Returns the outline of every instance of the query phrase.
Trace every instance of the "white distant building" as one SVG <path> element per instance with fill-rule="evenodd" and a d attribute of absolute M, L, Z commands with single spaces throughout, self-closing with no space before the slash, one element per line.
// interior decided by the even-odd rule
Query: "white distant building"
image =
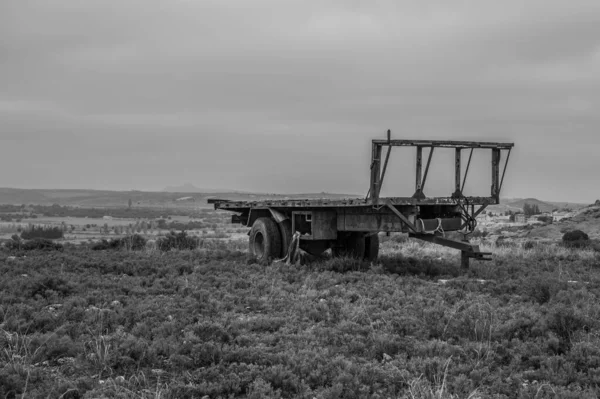
<path fill-rule="evenodd" d="M 111 216 L 103 216 L 103 219 L 106 220 L 111 220 L 114 218 Z"/>

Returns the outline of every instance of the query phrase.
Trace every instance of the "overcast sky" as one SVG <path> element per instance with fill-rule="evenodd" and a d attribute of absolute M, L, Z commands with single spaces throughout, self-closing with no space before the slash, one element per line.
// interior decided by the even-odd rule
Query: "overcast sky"
<path fill-rule="evenodd" d="M 269 192 L 322 192 L 367 193 L 371 138 L 384 138 L 389 127 L 395 138 L 471 140 L 515 142 L 502 196 L 590 202 L 600 197 L 600 0 L 454 0 L 404 1 L 308 0 L 4 0 L 0 6 L 0 186 L 30 188 L 159 189 L 188 182 L 200 187 Z M 398 151 L 388 183 L 391 194 L 411 196 L 414 189 L 413 153 Z M 452 190 L 451 155 L 444 157 L 434 158 L 429 195 L 449 194 Z M 488 194 L 490 182 L 480 178 L 489 171 L 488 152 L 478 162 L 470 189 Z"/>

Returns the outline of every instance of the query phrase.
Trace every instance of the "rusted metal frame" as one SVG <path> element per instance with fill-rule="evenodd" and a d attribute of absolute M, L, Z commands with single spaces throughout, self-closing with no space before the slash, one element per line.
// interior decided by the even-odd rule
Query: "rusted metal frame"
<path fill-rule="evenodd" d="M 416 177 L 415 192 L 412 198 L 421 199 L 426 198 L 423 189 L 425 185 L 432 158 L 434 147 L 431 146 L 424 174 L 422 172 L 422 158 L 423 146 L 417 146 L 416 171 Z"/>
<path fill-rule="evenodd" d="M 422 151 L 423 147 L 419 146 L 417 146 L 416 153 L 416 173 L 415 190 L 415 194 L 412 196 L 415 198 L 422 198 L 422 189 L 421 191 L 422 183 Z"/>
<path fill-rule="evenodd" d="M 468 199 L 464 198 L 464 202 L 466 203 L 466 207 L 460 202 L 457 204 L 459 207 L 461 211 L 461 217 L 464 221 L 465 222 L 461 225 L 460 230 L 464 230 L 465 228 L 469 226 L 469 224 L 473 218 L 469 213 L 468 209 L 469 207 L 469 203 Z"/>
<path fill-rule="evenodd" d="M 381 165 L 381 161 L 382 145 L 376 144 L 374 143 L 372 147 L 371 177 L 370 194 L 372 203 L 377 203 L 379 192 L 380 179 Z"/>
<path fill-rule="evenodd" d="M 419 234 L 409 233 L 409 237 L 420 239 L 429 242 L 445 246 L 467 252 L 475 252 L 472 244 L 466 242 L 458 241 L 443 237 L 430 234 Z"/>
<path fill-rule="evenodd" d="M 497 149 L 504 149 L 508 150 L 514 146 L 514 143 L 481 142 L 459 141 L 452 141 L 434 140 L 430 141 L 422 140 L 386 140 L 376 139 L 371 141 L 375 145 L 407 146 L 436 147 L 463 148 L 474 148 Z"/>
<path fill-rule="evenodd" d="M 416 233 L 418 233 L 418 230 L 414 224 L 412 223 L 388 201 L 385 205 L 411 230 Z"/>
<path fill-rule="evenodd" d="M 455 148 L 455 190 L 453 194 L 452 193 L 452 197 L 459 198 L 463 197 L 462 196 L 461 185 L 461 148 Z"/>
<path fill-rule="evenodd" d="M 478 216 L 486 209 L 489 204 L 485 203 L 486 204 L 482 204 L 478 210 L 470 215 L 471 218 L 476 220 L 477 216 Z M 468 226 L 468 222 L 469 221 L 467 221 L 461 226 L 461 230 Z M 467 215 L 468 217 L 468 212 Z"/>
<path fill-rule="evenodd" d="M 386 156 L 381 174 L 379 181 L 379 183 L 377 197 L 378 198 L 381 191 L 387 168 L 392 148 L 392 146 L 388 146 L 388 150 L 387 151 Z M 388 132 L 389 134 L 389 129 Z"/>
<path fill-rule="evenodd" d="M 472 158 L 473 152 L 474 152 L 474 148 L 471 148 L 469 157 L 466 168 L 462 183 L 461 190 L 460 190 L 462 194 L 464 191 L 464 187 L 466 183 L 466 181 Z"/>
<path fill-rule="evenodd" d="M 482 204 L 478 210 L 473 214 L 474 219 L 475 218 L 485 210 L 489 204 Z"/>
<path fill-rule="evenodd" d="M 367 199 L 372 197 L 374 194 L 374 186 L 375 182 L 374 175 L 375 162 L 376 154 L 376 148 L 377 146 L 374 142 L 372 145 L 372 151 L 370 169 L 371 174 L 370 178 L 370 182 L 369 189 L 367 195 Z"/>
<path fill-rule="evenodd" d="M 499 172 L 500 166 L 501 150 L 495 147 L 492 151 L 492 185 L 491 196 L 495 198 L 499 202 L 499 179 L 500 177 Z"/>
<path fill-rule="evenodd" d="M 503 170 L 502 176 L 500 182 L 500 184 L 498 188 L 498 194 L 500 195 L 503 184 L 504 179 L 507 167 L 512 149 L 509 149 L 507 155 Z"/>
<path fill-rule="evenodd" d="M 317 199 L 313 200 L 290 200 L 252 201 L 218 202 L 214 204 L 215 209 L 227 210 L 237 212 L 246 212 L 250 209 L 266 209 L 270 207 L 295 209 L 302 208 L 336 208 L 359 207 L 372 206 L 372 204 L 362 198 L 348 198 L 350 199 L 330 200 Z M 489 197 L 464 197 L 459 200 L 449 197 L 439 197 L 419 199 L 411 197 L 387 197 L 382 199 L 380 197 L 380 202 L 388 201 L 395 205 L 409 205 L 413 206 L 422 205 L 458 205 L 462 200 L 475 205 L 490 204 L 495 202 L 495 198 Z"/>
<path fill-rule="evenodd" d="M 420 233 L 435 231 L 439 228 L 444 231 L 454 231 L 459 230 L 462 223 L 462 218 L 445 218 L 423 219 L 417 219 L 415 222 L 415 226 Z"/>
<path fill-rule="evenodd" d="M 490 260 L 483 257 L 491 255 L 491 253 L 487 252 L 481 252 L 478 245 L 468 243 L 470 242 L 459 241 L 435 235 L 427 234 L 417 234 L 409 233 L 409 237 L 416 238 L 425 241 L 448 247 L 455 249 L 460 250 L 464 253 L 470 258 L 475 258 L 483 260 Z"/>
<path fill-rule="evenodd" d="M 432 157 L 435 147 L 431 147 L 430 150 L 428 157 L 428 159 L 423 177 L 421 184 L 421 192 L 424 196 L 423 190 L 427 179 L 428 173 L 430 166 L 432 158 Z"/>

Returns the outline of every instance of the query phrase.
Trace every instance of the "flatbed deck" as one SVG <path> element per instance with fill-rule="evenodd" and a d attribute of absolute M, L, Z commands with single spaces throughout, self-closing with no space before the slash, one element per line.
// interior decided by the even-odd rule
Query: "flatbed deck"
<path fill-rule="evenodd" d="M 319 208 L 356 207 L 367 207 L 390 204 L 396 206 L 407 206 L 450 205 L 466 204 L 471 205 L 494 205 L 498 203 L 494 199 L 487 197 L 464 197 L 460 198 L 446 197 L 417 198 L 411 197 L 383 197 L 378 199 L 375 203 L 371 200 L 367 198 L 328 199 L 324 198 L 320 199 L 296 199 L 274 200 L 240 201 L 233 201 L 225 199 L 209 199 L 207 203 L 214 204 L 214 209 L 217 209 L 242 212 L 251 208 Z"/>

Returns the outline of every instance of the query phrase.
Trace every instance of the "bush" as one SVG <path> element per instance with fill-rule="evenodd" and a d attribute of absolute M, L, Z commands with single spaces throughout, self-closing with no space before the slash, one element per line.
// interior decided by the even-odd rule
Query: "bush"
<path fill-rule="evenodd" d="M 189 249 L 189 250 L 198 248 L 199 242 L 198 238 L 188 236 L 186 232 L 182 231 L 178 233 L 172 231 L 164 237 L 157 241 L 157 248 L 162 251 L 168 251 L 173 249 L 184 250 Z"/>
<path fill-rule="evenodd" d="M 501 237 L 498 237 L 495 243 L 496 247 L 508 247 L 508 248 L 512 247 L 516 247 L 517 244 L 511 239 L 508 238 L 503 236 L 499 236 Z"/>
<path fill-rule="evenodd" d="M 574 231 L 569 231 L 564 234 L 562 238 L 563 243 L 564 242 L 585 241 L 589 240 L 589 236 L 587 234 L 580 230 L 572 230 Z"/>
<path fill-rule="evenodd" d="M 544 223 L 552 223 L 553 220 L 551 216 L 540 216 L 536 218 L 538 219 L 537 220 Z"/>
<path fill-rule="evenodd" d="M 52 240 L 41 238 L 38 238 L 24 242 L 20 241 L 12 240 L 5 243 L 5 247 L 10 250 L 23 250 L 27 251 L 34 250 L 41 250 L 50 251 L 52 250 L 63 251 L 64 248 L 62 244 L 53 242 Z"/>
<path fill-rule="evenodd" d="M 589 240 L 579 240 L 575 241 L 571 241 L 563 242 L 563 246 L 567 248 L 580 249 L 590 249 L 595 251 L 596 252 L 600 252 L 600 244 L 596 239 L 595 241 Z"/>
<path fill-rule="evenodd" d="M 59 227 L 51 227 L 33 226 L 28 230 L 26 230 L 21 233 L 21 238 L 26 239 L 42 238 L 49 239 L 56 239 L 63 238 L 63 230 Z"/>
<path fill-rule="evenodd" d="M 94 250 L 107 250 L 111 249 L 116 250 L 124 249 L 129 250 L 141 250 L 145 248 L 147 240 L 143 237 L 137 234 L 132 235 L 120 238 L 112 239 L 108 241 L 104 239 L 101 241 L 94 244 L 91 249 Z"/>

